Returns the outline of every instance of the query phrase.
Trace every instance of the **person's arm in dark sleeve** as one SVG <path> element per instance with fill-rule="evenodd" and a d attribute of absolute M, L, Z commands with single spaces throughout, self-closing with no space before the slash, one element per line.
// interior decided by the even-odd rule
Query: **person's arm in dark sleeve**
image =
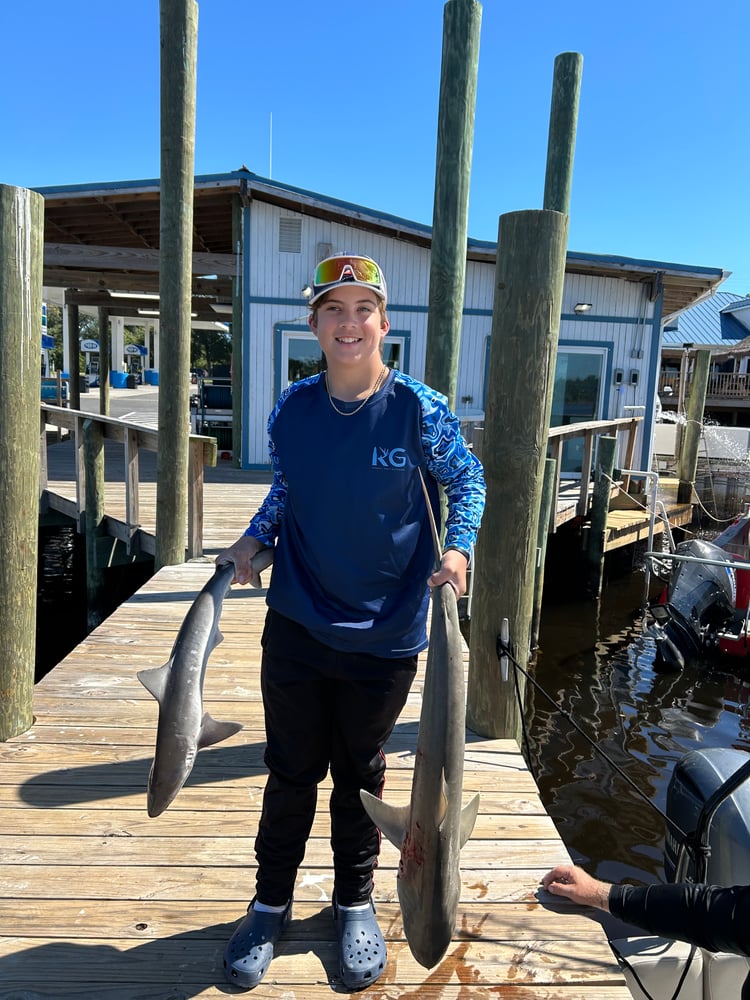
<path fill-rule="evenodd" d="M 750 886 L 718 887 L 687 883 L 678 883 L 638 887 L 623 885 L 610 887 L 608 903 L 612 914 L 651 933 L 664 937 L 680 939 L 715 952 L 720 951 L 750 955 Z"/>

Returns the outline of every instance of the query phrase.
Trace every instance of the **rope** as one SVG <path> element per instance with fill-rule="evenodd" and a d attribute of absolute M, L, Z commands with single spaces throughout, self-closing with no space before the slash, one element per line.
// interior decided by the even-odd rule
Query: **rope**
<path fill-rule="evenodd" d="M 498 659 L 503 655 L 508 656 L 514 667 L 514 685 L 518 709 L 522 727 L 522 734 L 528 762 L 531 767 L 531 755 L 529 749 L 529 740 L 518 680 L 518 670 L 534 687 L 578 733 L 588 744 L 630 787 L 646 804 L 659 814 L 665 823 L 670 822 L 684 839 L 688 836 L 644 793 L 610 756 L 595 743 L 570 714 L 557 703 L 526 669 L 519 664 L 513 653 L 511 642 L 505 644 L 499 635 L 496 640 L 496 648 Z"/>

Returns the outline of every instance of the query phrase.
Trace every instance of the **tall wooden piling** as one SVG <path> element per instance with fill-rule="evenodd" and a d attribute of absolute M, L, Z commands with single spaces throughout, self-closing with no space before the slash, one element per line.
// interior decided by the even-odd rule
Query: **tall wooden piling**
<path fill-rule="evenodd" d="M 70 377 L 69 388 L 69 404 L 72 409 L 80 410 L 80 384 L 79 380 L 80 366 L 79 319 L 79 308 L 77 303 L 66 304 L 68 333 L 67 344 L 67 356 L 65 360 L 65 364 Z"/>
<path fill-rule="evenodd" d="M 583 58 L 580 53 L 566 52 L 556 56 L 554 67 L 543 207 L 550 210 L 569 213 L 578 112 Z"/>
<path fill-rule="evenodd" d="M 472 159 L 479 45 L 482 7 L 476 0 L 449 0 L 444 6 L 442 63 L 439 103 L 437 146 L 425 367 L 425 382 L 447 396 L 451 408 L 455 408 L 457 378 L 464 297 L 470 178 Z"/>
<path fill-rule="evenodd" d="M 677 467 L 678 482 L 677 503 L 691 503 L 693 499 L 693 492 L 697 468 L 698 456 L 710 367 L 711 352 L 707 350 L 697 350 L 695 357 L 690 395 L 687 403 L 686 420 Z"/>
<path fill-rule="evenodd" d="M 483 736 L 520 738 L 521 712 L 514 696 L 513 670 L 502 680 L 496 650 L 503 619 L 508 618 L 514 655 L 523 668 L 528 667 L 534 590 L 538 530 L 562 300 L 568 225 L 567 215 L 547 210 L 510 213 L 500 218 L 489 368 L 489 391 L 486 403 L 482 452 L 487 484 L 487 502 L 476 555 L 466 720 L 471 728 Z M 520 700 L 524 700 L 525 680 L 519 673 Z"/>
<path fill-rule="evenodd" d="M 35 675 L 37 571 L 39 518 L 39 404 L 41 392 L 41 348 L 44 203 L 40 194 L 21 188 L 0 184 L 0 430 L 0 517 L 2 521 L 2 553 L 0 557 L 0 620 L 4 636 L 0 650 L 0 740 L 5 741 L 25 731 L 32 725 L 32 700 Z"/>
<path fill-rule="evenodd" d="M 104 440 L 101 423 L 87 418 L 83 424 L 83 444 L 85 475 L 85 531 L 86 553 L 87 627 L 92 631 L 100 624 L 104 617 L 101 610 L 102 602 L 102 589 L 104 574 L 100 551 L 100 543 L 103 533 L 103 525 L 105 514 L 105 489 Z"/>
<path fill-rule="evenodd" d="M 591 515 L 586 546 L 587 578 L 587 590 L 590 596 L 597 598 L 601 596 L 605 555 L 607 518 L 611 496 L 617 441 L 616 437 L 600 436 L 596 461 L 596 473 L 592 498 Z"/>
<path fill-rule="evenodd" d="M 160 447 L 157 456 L 156 567 L 184 562 L 187 527 L 187 487 L 189 452 L 189 384 L 191 321 L 197 34 L 198 8 L 194 0 L 160 0 L 161 54 L 160 298 L 161 357 L 170 359 L 160 369 L 159 414 Z"/>

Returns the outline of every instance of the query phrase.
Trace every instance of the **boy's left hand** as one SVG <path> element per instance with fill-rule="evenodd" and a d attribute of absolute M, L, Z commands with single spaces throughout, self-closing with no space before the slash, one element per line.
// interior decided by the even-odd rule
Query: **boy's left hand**
<path fill-rule="evenodd" d="M 450 583 L 456 593 L 458 599 L 466 593 L 467 585 L 467 574 L 468 560 L 464 554 L 455 549 L 449 549 L 442 555 L 441 566 L 428 579 L 427 583 L 430 588 L 436 588 L 445 583 Z"/>

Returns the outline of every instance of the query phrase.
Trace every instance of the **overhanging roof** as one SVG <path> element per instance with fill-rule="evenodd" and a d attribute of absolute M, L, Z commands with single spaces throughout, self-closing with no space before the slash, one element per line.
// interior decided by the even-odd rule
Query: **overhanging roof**
<path fill-rule="evenodd" d="M 159 292 L 160 184 L 154 180 L 37 188 L 45 200 L 45 234 L 44 285 L 79 290 L 70 300 L 93 305 L 106 305 L 112 313 L 120 310 L 112 292 Z M 351 224 L 360 228 L 429 248 L 431 241 L 431 227 L 263 178 L 244 169 L 225 174 L 197 176 L 194 183 L 193 308 L 201 318 L 216 318 L 211 305 L 231 303 L 231 280 L 238 262 L 233 251 L 232 230 L 233 204 L 257 200 L 310 216 Z M 670 319 L 716 289 L 729 274 L 723 270 L 620 257 L 567 252 L 566 272 L 614 277 L 649 284 L 653 299 L 663 292 L 662 318 Z M 497 244 L 469 239 L 467 249 L 469 258 L 494 263 Z"/>

